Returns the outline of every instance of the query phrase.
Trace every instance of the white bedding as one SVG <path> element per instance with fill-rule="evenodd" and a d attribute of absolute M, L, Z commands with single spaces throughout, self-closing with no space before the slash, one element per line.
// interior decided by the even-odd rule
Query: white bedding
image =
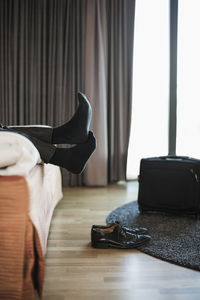
<path fill-rule="evenodd" d="M 47 249 L 47 241 L 51 219 L 53 214 L 54 209 L 57 204 L 61 199 L 63 195 L 62 192 L 62 182 L 60 168 L 54 165 L 48 164 L 43 164 L 39 165 L 37 164 L 30 172 L 26 178 L 28 185 L 30 193 L 30 207 L 29 215 L 33 223 L 37 229 L 39 234 L 41 244 L 44 255 Z"/>
<path fill-rule="evenodd" d="M 5 132 L 0 132 L 0 176 L 8 176 L 15 175 L 24 176 L 28 184 L 30 194 L 29 213 L 30 218 L 38 231 L 43 252 L 45 255 L 49 228 L 54 208 L 62 197 L 62 184 L 60 168 L 54 165 L 48 164 L 41 164 L 40 154 L 33 144 L 25 137 L 19 134 L 3 131 Z"/>
<path fill-rule="evenodd" d="M 11 132 L 0 131 L 0 175 L 8 176 L 12 175 L 16 175 L 27 176 L 30 171 L 37 163 L 41 162 L 40 154 L 36 148 L 30 140 L 23 136 L 19 134 Z"/>

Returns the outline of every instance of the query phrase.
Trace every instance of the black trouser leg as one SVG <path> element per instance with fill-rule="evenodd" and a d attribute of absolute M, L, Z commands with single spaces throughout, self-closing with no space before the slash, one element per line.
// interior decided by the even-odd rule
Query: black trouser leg
<path fill-rule="evenodd" d="M 45 127 L 41 126 L 37 125 L 39 126 L 7 126 L 9 127 L 4 126 L 4 128 L 15 130 L 19 132 L 21 132 L 36 138 L 47 143 L 52 143 L 52 136 L 53 128 L 51 127 Z"/>
<path fill-rule="evenodd" d="M 53 156 L 56 150 L 56 147 L 49 142 L 45 142 L 45 141 L 39 139 L 39 137 L 41 137 L 48 141 L 48 138 L 50 141 L 51 135 L 51 128 L 35 127 L 20 127 L 20 131 L 18 127 L 5 127 L 5 126 L 0 130 L 5 131 L 12 132 L 23 135 L 31 141 L 37 149 L 39 151 L 41 159 L 46 163 L 50 163 L 49 162 Z M 31 134 L 34 132 L 35 136 Z M 38 138 L 34 137 L 37 136 Z"/>
<path fill-rule="evenodd" d="M 44 142 L 43 141 L 36 138 L 32 136 L 23 133 L 19 133 L 27 137 L 35 146 L 39 152 L 40 154 L 41 159 L 46 163 L 49 163 L 51 159 L 54 155 L 55 152 L 57 148 L 52 144 Z"/>

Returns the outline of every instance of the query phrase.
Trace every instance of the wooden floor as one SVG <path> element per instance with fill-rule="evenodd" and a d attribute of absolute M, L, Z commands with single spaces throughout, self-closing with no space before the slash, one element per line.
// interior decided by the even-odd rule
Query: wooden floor
<path fill-rule="evenodd" d="M 177 300 L 194 300 L 200 299 L 200 272 L 195 271 L 174 265 L 157 259 L 136 250 L 98 249 L 93 249 L 90 244 L 90 232 L 92 224 L 105 224 L 105 218 L 113 209 L 127 202 L 135 200 L 137 196 L 137 183 L 129 183 L 126 185 L 122 183 L 104 188 L 68 188 L 64 189 L 64 197 L 55 210 L 50 231 L 46 261 L 45 292 L 44 300 L 146 300 Z"/>

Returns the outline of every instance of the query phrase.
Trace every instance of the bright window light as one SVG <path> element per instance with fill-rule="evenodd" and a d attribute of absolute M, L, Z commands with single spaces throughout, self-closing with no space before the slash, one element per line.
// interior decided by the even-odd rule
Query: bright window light
<path fill-rule="evenodd" d="M 165 155 L 168 153 L 168 122 L 169 100 L 169 0 L 138 0 L 136 4 L 134 43 L 133 72 L 133 91 L 132 120 L 130 140 L 128 155 L 127 172 L 127 179 L 134 179 L 138 176 L 139 172 L 140 159 L 146 157 Z"/>
<path fill-rule="evenodd" d="M 199 32 L 200 26 L 200 0 L 179 0 L 178 29 L 178 61 L 177 94 L 177 155 L 184 155 L 192 157 L 200 158 L 200 36 Z"/>

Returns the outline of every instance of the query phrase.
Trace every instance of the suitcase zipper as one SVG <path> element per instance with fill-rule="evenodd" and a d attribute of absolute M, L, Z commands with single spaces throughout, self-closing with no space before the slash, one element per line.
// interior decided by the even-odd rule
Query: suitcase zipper
<path fill-rule="evenodd" d="M 195 172 L 194 169 L 190 169 L 190 171 L 195 177 L 196 182 L 199 184 L 200 180 L 199 179 L 198 173 Z M 200 207 L 200 201 L 198 201 L 198 205 L 197 208 L 198 206 L 197 219 L 199 219 Z M 199 198 L 198 200 L 200 200 Z M 198 187 L 199 189 L 199 186 Z"/>
<path fill-rule="evenodd" d="M 190 171 L 194 176 L 197 183 L 199 183 L 199 179 L 198 174 L 193 170 L 195 169 L 190 169 Z"/>

